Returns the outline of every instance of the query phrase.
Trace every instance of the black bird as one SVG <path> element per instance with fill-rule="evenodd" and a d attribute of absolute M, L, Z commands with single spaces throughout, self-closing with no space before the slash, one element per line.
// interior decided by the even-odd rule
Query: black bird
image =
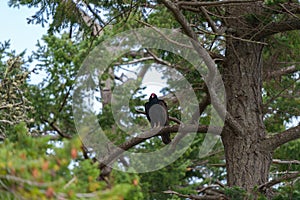
<path fill-rule="evenodd" d="M 154 127 L 168 126 L 167 125 L 169 124 L 169 120 L 167 104 L 166 105 L 165 101 L 158 99 L 157 95 L 154 93 L 152 93 L 149 98 L 149 100 L 146 104 L 145 102 L 145 110 L 147 118 L 151 124 L 152 129 Z M 170 135 L 168 132 L 167 134 L 165 134 L 161 135 L 163 143 L 165 144 L 169 144 L 171 142 Z"/>

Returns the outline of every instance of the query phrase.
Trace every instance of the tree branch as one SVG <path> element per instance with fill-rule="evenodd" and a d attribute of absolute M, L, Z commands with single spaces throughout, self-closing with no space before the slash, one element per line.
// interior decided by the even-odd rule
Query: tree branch
<path fill-rule="evenodd" d="M 288 165 L 292 164 L 295 164 L 300 165 L 300 161 L 296 160 L 285 160 L 273 159 L 272 163 L 273 162 L 275 164 L 290 164 Z"/>
<path fill-rule="evenodd" d="M 208 126 L 202 125 L 196 125 L 190 124 L 186 125 L 180 124 L 182 125 L 177 125 L 161 127 L 154 128 L 148 131 L 146 131 L 141 134 L 137 137 L 134 137 L 130 139 L 117 147 L 120 147 L 113 150 L 112 150 L 110 154 L 105 156 L 101 161 L 100 160 L 102 166 L 104 166 L 112 162 L 121 156 L 123 152 L 139 144 L 147 139 L 160 135 L 171 133 L 177 133 L 180 129 L 180 133 L 186 134 L 192 132 L 203 133 L 207 133 L 208 129 Z M 220 131 L 220 127 L 210 127 L 211 132 L 210 133 L 214 134 L 218 134 Z"/>
<path fill-rule="evenodd" d="M 300 172 L 296 172 L 298 173 L 287 173 L 287 174 L 280 177 L 272 180 L 259 186 L 257 190 L 264 191 L 273 186 L 287 180 L 293 179 L 299 177 L 300 173 Z"/>
<path fill-rule="evenodd" d="M 190 199 L 195 200 L 212 200 L 221 199 L 225 199 L 225 196 L 223 194 L 209 195 L 197 196 L 199 195 L 190 194 L 188 195 L 179 193 L 175 191 L 169 190 L 163 192 L 166 194 L 169 194 L 176 195 L 176 196 Z"/>
<path fill-rule="evenodd" d="M 272 151 L 284 144 L 293 140 L 299 139 L 300 137 L 300 125 L 297 126 L 292 128 L 291 128 L 275 135 L 262 141 L 261 146 L 262 149 L 266 149 L 267 150 Z"/>
<path fill-rule="evenodd" d="M 297 18 L 293 18 L 295 19 L 291 19 L 279 22 L 272 22 L 263 27 L 263 29 L 258 32 L 253 38 L 256 40 L 261 40 L 261 39 L 277 33 L 289 31 L 296 30 L 300 29 L 300 20 Z"/>
<path fill-rule="evenodd" d="M 257 2 L 261 2 L 263 0 L 225 0 L 223 1 L 216 1 L 210 2 L 192 1 L 180 1 L 176 4 L 179 6 L 194 6 L 192 7 L 199 6 L 207 6 L 205 7 L 214 6 L 221 6 L 230 4 L 230 5 L 234 4 L 249 3 Z"/>
<path fill-rule="evenodd" d="M 282 75 L 286 75 L 299 71 L 297 70 L 295 65 L 291 65 L 293 66 L 289 66 L 275 71 L 269 72 L 265 75 L 265 79 L 270 80 L 268 79 L 284 76 Z"/>
<path fill-rule="evenodd" d="M 51 122 L 49 120 L 42 118 L 43 121 L 49 124 L 49 126 L 53 128 L 53 130 L 55 130 L 60 136 L 64 138 L 71 139 L 72 137 L 73 136 L 64 133 L 55 123 L 55 121 Z"/>

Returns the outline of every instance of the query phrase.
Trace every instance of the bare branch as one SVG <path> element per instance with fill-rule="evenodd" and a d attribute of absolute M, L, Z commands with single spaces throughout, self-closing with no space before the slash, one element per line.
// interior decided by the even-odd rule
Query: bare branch
<path fill-rule="evenodd" d="M 261 146 L 262 149 L 264 149 L 272 151 L 284 144 L 293 140 L 299 139 L 300 137 L 300 125 L 297 126 L 292 128 L 291 128 L 275 135 L 262 141 Z"/>
<path fill-rule="evenodd" d="M 122 63 L 114 63 L 114 65 L 129 65 L 138 63 L 150 60 L 154 60 L 154 58 L 152 57 L 141 57 L 143 58 L 136 59 L 128 62 Z"/>
<path fill-rule="evenodd" d="M 73 137 L 70 135 L 66 134 L 56 125 L 54 121 L 52 122 L 49 121 L 49 120 L 42 118 L 43 121 L 48 123 L 51 128 L 52 126 L 53 130 L 55 130 L 61 137 L 65 138 L 70 139 Z"/>
<path fill-rule="evenodd" d="M 207 20 L 207 21 L 212 29 L 214 33 L 219 33 L 219 32 L 214 22 L 208 14 L 206 9 L 204 7 L 200 7 L 201 10 Z"/>
<path fill-rule="evenodd" d="M 269 72 L 265 75 L 265 79 L 269 79 L 284 76 L 282 75 L 286 75 L 299 71 L 297 70 L 295 65 L 291 65 L 293 66 L 289 66 L 275 71 Z"/>
<path fill-rule="evenodd" d="M 175 191 L 169 190 L 163 192 L 166 194 L 170 194 L 175 195 L 179 197 L 182 197 L 194 200 L 212 200 L 221 199 L 225 199 L 225 196 L 223 194 L 217 195 L 206 195 L 200 196 L 192 194 L 187 195 L 179 193 Z"/>
<path fill-rule="evenodd" d="M 263 27 L 253 38 L 257 40 L 261 40 L 261 39 L 277 33 L 289 31 L 295 30 L 299 30 L 300 28 L 300 21 L 298 18 L 277 22 L 272 22 Z"/>
<path fill-rule="evenodd" d="M 183 134 L 187 134 L 192 132 L 203 133 L 207 133 L 208 129 L 208 126 L 202 125 L 196 125 L 190 124 L 186 125 L 180 124 L 182 125 L 177 125 L 161 127 L 154 128 L 148 131 L 146 131 L 141 134 L 137 137 L 134 137 L 123 143 L 123 144 L 119 145 L 119 148 L 112 150 L 110 154 L 105 156 L 100 162 L 101 162 L 103 166 L 106 164 L 113 162 L 113 161 L 121 156 L 124 150 L 126 151 L 127 150 L 141 143 L 147 139 L 160 135 L 166 134 L 169 133 L 175 133 L 179 132 Z M 209 133 L 215 134 L 213 133 L 219 134 L 220 130 L 221 127 L 210 127 L 211 132 Z"/>
<path fill-rule="evenodd" d="M 276 164 L 295 164 L 300 165 L 300 161 L 296 160 L 287 160 L 273 159 L 273 163 Z"/>
<path fill-rule="evenodd" d="M 214 6 L 220 6 L 237 4 L 248 3 L 258 2 L 262 2 L 262 0 L 225 0 L 223 1 L 216 1 L 210 2 L 192 1 L 180 1 L 176 4 L 179 6 L 194 6 L 192 7 L 199 6 L 207 6 L 205 7 Z"/>
<path fill-rule="evenodd" d="M 259 186 L 258 188 L 260 191 L 264 191 L 269 188 L 284 181 L 292 179 L 299 177 L 300 173 L 300 172 L 295 172 L 297 173 L 287 173 L 287 174 L 280 177 L 272 180 Z"/>

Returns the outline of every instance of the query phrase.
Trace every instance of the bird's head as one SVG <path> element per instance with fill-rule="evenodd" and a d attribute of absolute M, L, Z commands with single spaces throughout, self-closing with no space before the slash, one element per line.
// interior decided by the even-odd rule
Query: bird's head
<path fill-rule="evenodd" d="M 149 102 L 150 101 L 154 99 L 157 99 L 157 95 L 154 93 L 152 93 L 149 98 Z"/>

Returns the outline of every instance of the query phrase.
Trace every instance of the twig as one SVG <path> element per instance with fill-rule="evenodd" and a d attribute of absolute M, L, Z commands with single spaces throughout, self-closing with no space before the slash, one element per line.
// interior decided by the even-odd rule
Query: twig
<path fill-rule="evenodd" d="M 62 188 L 64 189 L 68 188 L 71 184 L 77 180 L 77 177 L 75 176 Z"/>

